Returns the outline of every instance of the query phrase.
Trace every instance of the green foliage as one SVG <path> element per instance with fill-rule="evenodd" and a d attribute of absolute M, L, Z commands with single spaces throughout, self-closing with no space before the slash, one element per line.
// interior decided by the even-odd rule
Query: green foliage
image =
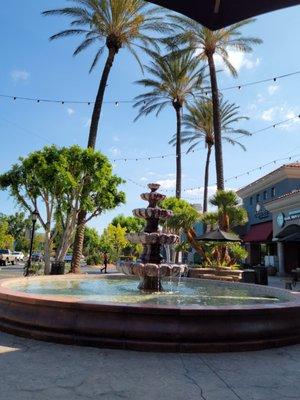
<path fill-rule="evenodd" d="M 226 231 L 232 230 L 235 226 L 244 225 L 248 220 L 248 216 L 246 211 L 240 204 L 238 197 L 234 191 L 228 191 L 220 190 L 210 199 L 210 203 L 214 206 L 218 207 L 218 210 L 215 214 L 219 221 L 220 228 Z"/>
<path fill-rule="evenodd" d="M 122 227 L 123 228 L 125 228 L 127 233 L 136 233 L 140 232 L 144 229 L 145 225 L 145 221 L 143 219 L 132 216 L 125 216 L 121 214 L 116 217 L 112 220 L 111 224 L 117 227 L 118 225 Z"/>
<path fill-rule="evenodd" d="M 237 72 L 230 59 L 228 50 L 234 50 L 243 53 L 249 53 L 253 51 L 253 46 L 262 43 L 262 40 L 255 37 L 247 37 L 242 35 L 240 29 L 256 20 L 254 19 L 249 19 L 237 23 L 225 28 L 213 31 L 201 25 L 195 21 L 184 16 L 176 15 L 172 15 L 173 28 L 180 32 L 172 36 L 168 41 L 172 47 L 177 46 L 187 46 L 189 50 L 193 50 L 197 55 L 198 59 L 205 62 L 207 61 L 208 56 L 216 54 L 222 59 L 225 66 L 233 76 L 237 76 Z"/>
<path fill-rule="evenodd" d="M 1 219 L 0 222 L 0 248 L 3 249 L 12 249 L 13 247 L 14 240 L 13 236 L 9 234 L 9 226 L 8 221 L 4 220 L 6 219 Z"/>
<path fill-rule="evenodd" d="M 41 275 L 43 274 L 44 264 L 43 262 L 32 262 L 30 267 L 29 270 L 29 275 Z"/>
<path fill-rule="evenodd" d="M 201 215 L 191 204 L 184 200 L 173 197 L 169 197 L 160 204 L 162 208 L 170 210 L 173 212 L 173 216 L 164 223 L 166 227 L 177 232 L 181 230 L 186 231 L 193 228 L 196 223 L 200 220 Z"/>
<path fill-rule="evenodd" d="M 111 261 L 115 261 L 119 259 L 124 249 L 128 246 L 129 242 L 126 238 L 126 228 L 124 228 L 119 225 L 115 226 L 110 223 L 104 231 L 101 237 L 101 242 L 100 247 L 103 252 L 108 252 L 110 257 L 109 257 Z"/>
<path fill-rule="evenodd" d="M 214 135 L 213 114 L 213 104 L 211 99 L 201 99 L 196 101 L 192 104 L 187 106 L 188 113 L 183 116 L 183 125 L 186 130 L 182 134 L 182 144 L 189 144 L 188 152 L 192 151 L 193 149 L 204 141 L 209 146 L 213 146 L 215 141 Z M 239 115 L 239 109 L 240 107 L 221 99 L 220 102 L 220 112 L 222 136 L 223 141 L 233 145 L 239 145 L 244 150 L 246 150 L 244 145 L 237 141 L 232 135 L 249 136 L 249 132 L 238 127 L 237 124 L 243 120 L 247 120 L 247 117 Z M 175 145 L 176 143 L 176 134 L 169 143 Z"/>
<path fill-rule="evenodd" d="M 202 72 L 197 60 L 192 52 L 188 53 L 184 53 L 172 52 L 164 56 L 158 53 L 151 52 L 152 60 L 149 67 L 145 65 L 145 69 L 151 77 L 137 81 L 136 83 L 151 91 L 149 91 L 136 97 L 136 102 L 134 106 L 139 108 L 138 118 L 155 112 L 157 117 L 162 110 L 168 106 L 177 107 L 183 107 L 189 100 L 193 99 L 196 92 L 200 90 L 203 79 Z"/>
<path fill-rule="evenodd" d="M 230 255 L 234 262 L 238 264 L 239 263 L 244 262 L 248 255 L 248 251 L 241 245 L 237 243 L 230 243 L 228 246 L 228 250 Z"/>
<path fill-rule="evenodd" d="M 58 251 L 62 250 L 57 256 L 63 258 L 71 243 L 76 221 L 79 205 L 87 212 L 86 222 L 108 210 L 112 209 L 125 201 L 125 194 L 117 189 L 123 180 L 117 176 L 112 174 L 112 167 L 105 155 L 91 149 L 83 149 L 77 146 L 59 148 L 53 145 L 30 154 L 25 158 L 20 158 L 19 163 L 13 165 L 9 171 L 0 176 L 0 188 L 9 190 L 11 196 L 15 198 L 20 206 L 31 212 L 37 207 L 39 214 L 39 220 L 45 232 L 45 240 L 48 257 L 45 262 L 49 271 L 50 265 L 50 250 L 57 233 L 61 232 L 60 238 L 62 242 L 58 244 Z M 88 179 L 89 185 L 84 185 L 85 179 Z"/>
<path fill-rule="evenodd" d="M 102 257 L 101 256 L 98 252 L 98 254 L 95 253 L 91 255 L 88 255 L 86 259 L 87 265 L 93 266 L 96 265 L 101 265 L 103 261 Z"/>
<path fill-rule="evenodd" d="M 91 66 L 90 72 L 95 68 L 104 51 L 105 47 L 112 48 L 117 54 L 121 48 L 125 48 L 140 62 L 134 46 L 141 49 L 148 48 L 152 45 L 157 48 L 155 34 L 160 33 L 169 32 L 168 26 L 160 15 L 161 9 L 156 7 L 149 7 L 146 2 L 139 0 L 72 0 L 74 4 L 70 7 L 60 9 L 45 11 L 43 15 L 66 16 L 73 18 L 70 28 L 51 36 L 51 40 L 75 36 L 76 37 L 83 37 L 83 40 L 75 50 L 73 55 L 77 55 L 94 44 L 99 46 Z"/>

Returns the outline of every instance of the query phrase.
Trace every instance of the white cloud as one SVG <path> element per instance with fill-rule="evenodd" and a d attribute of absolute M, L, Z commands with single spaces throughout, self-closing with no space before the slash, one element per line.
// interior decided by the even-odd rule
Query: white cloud
<path fill-rule="evenodd" d="M 118 136 L 117 135 L 113 137 L 113 141 L 115 142 L 119 142 L 120 140 Z"/>
<path fill-rule="evenodd" d="M 237 71 L 238 72 L 243 68 L 245 68 L 249 70 L 252 69 L 256 68 L 260 63 L 260 59 L 256 57 L 255 59 L 252 55 L 246 54 L 242 52 L 240 52 L 233 50 L 229 50 L 228 53 L 229 57 L 229 61 L 234 67 Z M 218 68 L 225 68 L 225 70 L 229 73 L 223 62 L 221 57 L 217 54 L 215 57 L 216 64 Z"/>
<path fill-rule="evenodd" d="M 261 114 L 261 118 L 265 121 L 272 121 L 274 117 L 276 112 L 276 108 L 272 107 L 267 110 L 263 111 L 262 116 Z"/>
<path fill-rule="evenodd" d="M 113 147 L 111 148 L 110 149 L 110 150 L 113 156 L 119 156 L 121 153 L 120 149 L 116 148 L 118 147 Z"/>
<path fill-rule="evenodd" d="M 144 182 L 148 181 L 148 178 L 144 177 L 140 178 L 140 180 Z"/>
<path fill-rule="evenodd" d="M 161 189 L 175 189 L 176 183 L 176 179 L 166 179 L 162 180 L 158 180 L 157 183 L 161 185 Z"/>
<path fill-rule="evenodd" d="M 202 187 L 200 188 L 187 190 L 185 193 L 187 195 L 193 197 L 203 197 L 204 193 L 204 187 Z M 213 185 L 208 187 L 208 197 L 210 197 L 215 194 L 217 190 L 217 186 L 215 185 Z"/>
<path fill-rule="evenodd" d="M 71 115 L 75 114 L 75 110 L 71 108 L 67 108 L 67 112 L 70 116 Z"/>
<path fill-rule="evenodd" d="M 261 115 L 261 119 L 265 120 L 263 121 L 268 121 L 279 122 L 283 120 L 290 120 L 283 124 L 278 125 L 278 128 L 283 129 L 288 129 L 295 125 L 300 123 L 300 119 L 298 116 L 299 108 L 297 107 L 293 107 L 289 105 L 286 103 L 282 104 L 284 105 L 279 106 L 275 106 L 268 109 L 264 111 Z"/>
<path fill-rule="evenodd" d="M 10 75 L 14 82 L 26 81 L 30 78 L 30 74 L 29 72 L 25 70 L 21 70 L 15 69 L 16 70 L 12 70 Z"/>
<path fill-rule="evenodd" d="M 271 97 L 277 90 L 278 92 L 279 87 L 280 86 L 276 84 L 272 84 L 268 86 L 268 92 Z"/>

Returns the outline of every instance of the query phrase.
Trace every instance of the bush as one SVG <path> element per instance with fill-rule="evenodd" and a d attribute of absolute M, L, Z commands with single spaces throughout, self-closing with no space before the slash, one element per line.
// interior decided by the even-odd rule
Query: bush
<path fill-rule="evenodd" d="M 95 265 L 99 265 L 102 264 L 103 261 L 101 256 L 98 254 L 92 254 L 94 255 L 89 255 L 87 258 L 87 265 L 91 266 Z"/>
<path fill-rule="evenodd" d="M 44 270 L 44 263 L 42 262 L 32 262 L 30 267 L 29 270 L 29 275 L 42 275 Z"/>

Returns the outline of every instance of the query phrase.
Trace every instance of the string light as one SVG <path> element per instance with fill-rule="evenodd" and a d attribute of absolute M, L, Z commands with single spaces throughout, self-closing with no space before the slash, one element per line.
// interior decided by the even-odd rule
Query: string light
<path fill-rule="evenodd" d="M 65 105 L 66 104 L 89 105 L 96 103 L 93 101 L 70 100 L 64 99 L 54 99 L 31 97 L 25 97 L 12 95 L 0 94 L 0 98 L 5 98 L 9 99 L 27 101 L 31 102 L 44 103 L 53 103 Z M 297 71 L 281 75 L 271 77 L 266 79 L 249 82 L 237 84 L 237 85 L 225 87 L 220 89 L 220 92 L 237 89 L 242 89 L 242 88 L 272 81 L 276 82 L 277 80 L 282 79 L 300 74 L 300 70 Z M 131 104 L 137 102 L 134 100 L 113 100 L 111 101 L 104 101 L 103 104 L 114 104 L 116 107 L 120 104 Z M 204 92 L 206 96 L 210 93 L 206 89 Z"/>
<path fill-rule="evenodd" d="M 164 155 L 150 156 L 146 156 L 138 158 L 125 158 L 113 159 L 113 162 L 117 162 L 138 161 L 143 161 L 147 160 L 149 161 L 155 159 L 163 159 L 171 157 L 174 157 L 176 158 L 179 157 L 175 154 L 162 154 Z M 294 117 L 277 122 L 276 124 L 270 125 L 264 128 L 251 132 L 249 136 L 251 137 L 255 135 L 260 133 L 287 123 L 293 121 L 297 118 L 300 118 L 300 115 L 296 116 L 298 117 Z M 182 152 L 181 155 L 189 155 L 187 154 L 198 152 L 205 149 L 205 147 L 201 147 L 200 149 L 195 150 Z M 235 138 L 236 139 L 245 138 L 248 136 L 242 135 Z"/>
<path fill-rule="evenodd" d="M 300 154 L 296 154 L 291 156 L 274 160 L 271 161 L 267 163 L 256 167 L 248 171 L 244 172 L 240 174 L 226 179 L 225 182 L 226 183 L 232 180 L 237 180 L 242 177 L 244 176 L 259 170 L 260 171 L 264 168 L 265 168 L 271 165 L 279 163 L 279 162 L 290 161 L 294 158 L 299 158 Z M 196 186 L 198 187 L 192 187 L 183 189 L 181 193 L 191 192 L 203 189 L 203 186 Z M 125 178 L 126 180 L 139 187 L 147 190 L 147 186 L 139 183 L 129 178 Z M 162 192 L 173 193 L 175 192 L 175 188 L 171 189 L 164 189 L 162 186 L 161 190 Z M 196 195 L 195 198 L 197 197 Z"/>

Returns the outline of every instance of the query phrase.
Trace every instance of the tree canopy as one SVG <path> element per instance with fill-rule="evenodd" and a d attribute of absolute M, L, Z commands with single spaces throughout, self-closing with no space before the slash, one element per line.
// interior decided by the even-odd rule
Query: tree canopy
<path fill-rule="evenodd" d="M 118 186 L 123 182 L 121 178 L 112 174 L 112 166 L 104 155 L 91 149 L 83 149 L 77 146 L 59 148 L 53 145 L 31 153 L 25 158 L 20 158 L 18 163 L 13 165 L 10 170 L 0 176 L 0 188 L 8 190 L 21 207 L 31 212 L 35 209 L 39 212 L 39 220 L 45 232 L 45 245 L 46 273 L 50 272 L 50 253 L 53 242 L 61 227 L 63 232 L 56 253 L 56 259 L 59 261 L 63 259 L 72 241 L 80 203 L 86 212 L 86 222 L 108 210 L 112 209 L 125 201 L 125 194 L 118 190 Z M 84 191 L 84 180 L 88 175 L 89 185 Z"/>

